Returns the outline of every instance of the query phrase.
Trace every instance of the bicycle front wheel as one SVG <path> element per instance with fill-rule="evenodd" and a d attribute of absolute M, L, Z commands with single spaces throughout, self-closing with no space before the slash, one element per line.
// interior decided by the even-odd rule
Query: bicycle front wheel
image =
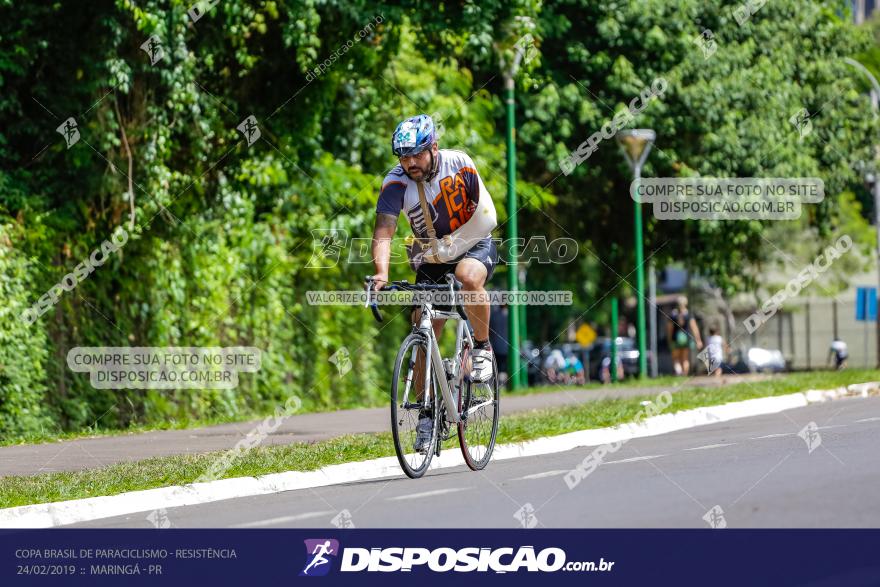
<path fill-rule="evenodd" d="M 395 362 L 391 394 L 391 425 L 396 453 L 400 466 L 409 478 L 419 478 L 427 471 L 434 453 L 438 435 L 437 424 L 437 388 L 432 377 L 431 386 L 426 392 L 429 398 L 427 410 L 423 400 L 424 396 L 417 391 L 424 386 L 424 371 L 428 359 L 426 355 L 427 346 L 423 337 L 417 334 L 410 334 L 402 343 Z M 421 415 L 431 417 L 431 435 L 427 442 L 419 438 L 418 424 Z"/>
<path fill-rule="evenodd" d="M 474 471 L 483 469 L 489 463 L 494 447 L 497 433 L 500 411 L 497 365 L 493 355 L 492 376 L 488 381 L 479 383 L 470 380 L 470 348 L 466 346 L 461 353 L 461 371 L 460 382 L 462 391 L 459 397 L 459 412 L 461 419 L 458 425 L 459 444 L 466 464 Z"/>

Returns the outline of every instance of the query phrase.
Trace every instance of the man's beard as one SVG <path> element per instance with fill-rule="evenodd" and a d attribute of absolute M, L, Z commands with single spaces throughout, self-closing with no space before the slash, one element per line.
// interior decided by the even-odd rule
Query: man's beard
<path fill-rule="evenodd" d="M 415 181 L 420 181 L 424 180 L 429 173 L 430 172 L 420 168 L 417 168 L 412 171 L 417 174 L 422 174 L 417 178 L 410 174 L 410 170 L 404 169 L 404 173 L 411 179 Z"/>
<path fill-rule="evenodd" d="M 430 158 L 430 162 L 426 167 L 427 169 L 418 168 L 414 171 L 421 172 L 421 175 L 419 179 L 413 177 L 408 169 L 404 168 L 404 172 L 407 177 L 414 181 L 424 181 L 431 176 L 434 169 L 439 166 L 439 162 L 438 158 L 433 156 L 433 153 Z"/>

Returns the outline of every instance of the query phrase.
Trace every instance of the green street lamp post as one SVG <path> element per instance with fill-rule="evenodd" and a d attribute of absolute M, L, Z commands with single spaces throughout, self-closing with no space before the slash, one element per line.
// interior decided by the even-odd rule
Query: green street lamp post
<path fill-rule="evenodd" d="M 509 216 L 507 223 L 508 253 L 507 265 L 508 287 L 513 297 L 518 290 L 518 269 L 517 265 L 518 249 L 516 243 L 518 238 L 516 184 L 515 118 L 515 89 L 514 78 L 524 55 L 523 52 L 525 48 L 522 44 L 517 44 L 512 61 L 508 64 L 502 59 L 502 71 L 504 78 L 504 98 L 507 124 L 506 135 L 507 159 L 507 207 Z M 522 387 L 523 381 L 528 379 L 521 374 L 520 339 L 520 317 L 525 313 L 516 305 L 510 305 L 508 315 L 508 338 L 509 342 L 508 359 L 508 368 L 510 379 L 510 389 L 515 390 Z"/>
<path fill-rule="evenodd" d="M 611 314 L 610 337 L 610 359 L 609 374 L 611 382 L 618 382 L 617 358 L 618 356 L 617 348 L 618 326 L 618 299 L 615 294 L 611 299 Z"/>
<path fill-rule="evenodd" d="M 638 183 L 641 178 L 641 169 L 649 154 L 657 134 L 651 129 L 630 129 L 618 132 L 616 136 L 622 152 L 634 175 L 634 183 L 636 188 L 633 192 L 635 221 L 635 258 L 637 278 L 637 321 L 639 356 L 639 376 L 642 380 L 647 377 L 647 366 L 644 281 L 644 263 L 642 214 Z"/>

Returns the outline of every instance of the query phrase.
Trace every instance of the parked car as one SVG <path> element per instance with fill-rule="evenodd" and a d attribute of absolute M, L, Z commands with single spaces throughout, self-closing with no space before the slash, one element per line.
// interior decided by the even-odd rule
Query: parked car
<path fill-rule="evenodd" d="M 623 366 L 624 376 L 634 376 L 639 374 L 639 351 L 633 338 L 627 337 L 617 337 L 617 354 Z M 589 376 L 591 380 L 600 380 L 599 376 L 602 360 L 611 355 L 611 339 L 606 337 L 599 337 L 589 349 Z"/>
<path fill-rule="evenodd" d="M 526 365 L 528 385 L 531 386 L 542 384 L 546 381 L 542 373 L 542 367 L 543 359 L 540 347 L 536 347 L 533 342 L 529 340 L 524 340 L 521 346 L 521 361 Z"/>
<path fill-rule="evenodd" d="M 786 371 L 786 364 L 782 351 L 775 349 L 768 349 L 757 347 L 746 347 L 736 350 L 732 355 L 730 364 L 726 366 L 722 364 L 722 372 L 726 373 L 730 372 L 737 373 L 750 373 L 765 372 L 776 373 Z"/>

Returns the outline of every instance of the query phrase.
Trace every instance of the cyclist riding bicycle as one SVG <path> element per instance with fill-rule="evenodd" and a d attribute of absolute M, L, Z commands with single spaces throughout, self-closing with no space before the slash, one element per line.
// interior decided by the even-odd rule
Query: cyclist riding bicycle
<path fill-rule="evenodd" d="M 477 303 L 464 304 L 473 329 L 475 347 L 471 353 L 472 379 L 477 382 L 484 382 L 491 378 L 493 358 L 489 338 L 490 307 L 484 286 L 493 273 L 499 254 L 490 234 L 497 224 L 494 205 L 471 158 L 461 151 L 438 148 L 435 126 L 430 116 L 422 114 L 402 121 L 392 135 L 392 150 L 400 162 L 384 179 L 377 203 L 377 217 L 372 240 L 372 255 L 375 268 L 374 287 L 379 288 L 388 282 L 392 240 L 401 211 L 406 214 L 415 237 L 415 244 L 409 249 L 411 266 L 416 270 L 416 283 L 444 283 L 446 275 L 453 273 L 462 285 L 462 291 L 477 298 Z M 430 439 L 431 421 L 427 414 L 421 414 L 418 428 L 421 445 Z M 437 319 L 433 324 L 435 335 L 439 338 L 446 319 Z M 419 317 L 414 310 L 412 318 L 415 324 Z"/>

